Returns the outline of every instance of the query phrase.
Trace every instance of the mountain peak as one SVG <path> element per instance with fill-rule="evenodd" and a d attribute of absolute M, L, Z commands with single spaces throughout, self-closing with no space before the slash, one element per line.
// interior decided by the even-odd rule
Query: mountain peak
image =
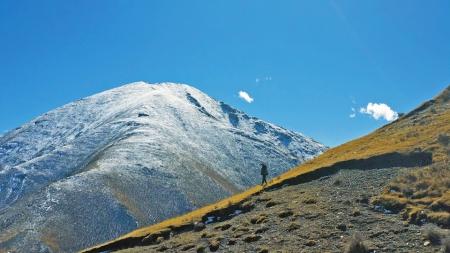
<path fill-rule="evenodd" d="M 222 102 L 217 101 L 193 87 L 183 84 L 168 83 L 150 84 L 143 82 L 135 82 L 81 99 L 48 112 L 0 138 L 0 210 L 0 220 L 11 220 L 20 209 L 23 218 L 6 228 L 1 233 L 16 233 L 18 242 L 10 241 L 24 250 L 38 244 L 42 248 L 51 247 L 43 240 L 49 232 L 60 235 L 56 239 L 61 251 L 71 252 L 108 239 L 142 225 L 154 223 L 191 210 L 238 192 L 259 182 L 259 165 L 262 160 L 268 164 L 271 175 L 275 176 L 323 152 L 327 147 L 303 135 L 247 115 Z M 76 241 L 64 239 L 74 237 L 70 233 L 83 234 L 84 238 Z M 98 226 L 111 227 L 100 234 L 94 232 Z M 77 230 L 63 229 L 69 224 L 78 224 Z M 93 212 L 103 214 L 90 217 L 79 216 Z M 31 226 L 37 229 L 32 232 L 26 229 Z"/>
<path fill-rule="evenodd" d="M 197 89 L 187 84 L 182 83 L 166 82 L 154 83 L 150 83 L 143 81 L 136 81 L 138 82 L 134 82 L 117 87 L 107 91 L 105 92 L 112 91 L 137 91 L 139 90 L 144 91 L 159 90 L 174 91 L 172 92 L 186 91 L 188 92 L 194 90 L 197 92 L 202 92 Z"/>

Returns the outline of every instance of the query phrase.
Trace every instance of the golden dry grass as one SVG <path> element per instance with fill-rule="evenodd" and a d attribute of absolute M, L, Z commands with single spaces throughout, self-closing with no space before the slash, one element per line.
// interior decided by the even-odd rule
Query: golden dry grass
<path fill-rule="evenodd" d="M 440 162 L 447 161 L 447 156 L 448 152 L 438 141 L 438 135 L 443 134 L 450 133 L 450 113 L 448 100 L 450 96 L 450 86 L 434 99 L 423 104 L 415 110 L 392 123 L 385 126 L 365 136 L 346 143 L 337 147 L 330 149 L 318 157 L 303 164 L 275 178 L 269 182 L 269 185 L 279 184 L 288 179 L 297 177 L 320 168 L 330 166 L 338 162 L 356 159 L 363 159 L 378 155 L 394 152 L 410 152 L 416 150 L 429 151 L 433 153 L 433 162 Z M 192 223 L 194 221 L 200 221 L 205 214 L 218 209 L 223 209 L 227 207 L 231 204 L 239 203 L 264 189 L 260 186 L 255 186 L 241 193 L 237 194 L 213 204 L 198 209 L 186 214 L 173 218 L 169 219 L 157 224 L 135 230 L 112 241 L 99 245 L 87 250 L 87 251 L 128 238 L 135 237 L 144 237 L 149 234 L 155 233 L 164 229 L 178 227 Z"/>
<path fill-rule="evenodd" d="M 446 227 L 450 227 L 450 168 L 446 165 L 442 163 L 436 164 L 426 168 L 406 173 L 391 181 L 380 196 L 373 198 L 372 203 L 393 211 L 403 211 L 403 218 L 412 223 L 421 223 L 422 219 Z"/>

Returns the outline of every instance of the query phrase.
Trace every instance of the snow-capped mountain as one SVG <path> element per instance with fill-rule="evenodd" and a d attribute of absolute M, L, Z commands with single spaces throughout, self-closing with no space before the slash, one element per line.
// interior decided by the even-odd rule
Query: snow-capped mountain
<path fill-rule="evenodd" d="M 16 129 L 0 136 L 0 248 L 31 252 L 61 251 L 68 252 L 80 249 L 118 236 L 137 227 L 157 222 L 199 207 L 240 191 L 259 182 L 259 162 L 266 162 L 269 166 L 270 175 L 274 176 L 324 151 L 325 146 L 301 134 L 290 131 L 250 116 L 210 97 L 198 90 L 187 85 L 167 83 L 153 85 L 142 82 L 136 82 L 73 102 L 47 113 Z"/>

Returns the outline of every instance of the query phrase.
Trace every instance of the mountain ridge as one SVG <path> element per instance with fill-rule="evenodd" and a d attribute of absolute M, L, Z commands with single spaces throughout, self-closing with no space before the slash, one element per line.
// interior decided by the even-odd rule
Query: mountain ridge
<path fill-rule="evenodd" d="M 188 211 L 242 190 L 258 182 L 258 162 L 267 161 L 271 167 L 271 173 L 275 175 L 322 152 L 326 147 L 310 138 L 247 115 L 222 102 L 217 101 L 191 86 L 171 83 L 153 84 L 137 82 L 96 94 L 70 103 L 37 117 L 19 128 L 9 132 L 0 138 L 0 188 L 1 230 L 0 247 L 15 249 L 29 248 L 37 252 L 58 251 L 72 251 L 118 235 L 144 224 L 150 224 Z M 84 240 L 76 241 L 72 239 L 81 233 Z M 99 226 L 109 227 L 109 231 L 97 231 Z"/>

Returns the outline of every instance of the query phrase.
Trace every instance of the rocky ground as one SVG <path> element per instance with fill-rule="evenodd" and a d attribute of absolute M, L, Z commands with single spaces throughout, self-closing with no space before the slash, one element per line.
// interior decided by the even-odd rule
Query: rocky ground
<path fill-rule="evenodd" d="M 432 225 L 419 226 L 410 224 L 402 220 L 399 214 L 393 214 L 379 207 L 373 206 L 369 203 L 370 198 L 380 193 L 384 186 L 392 179 L 408 169 L 402 168 L 390 168 L 388 169 L 358 170 L 341 170 L 337 174 L 302 184 L 286 186 L 280 189 L 264 192 L 249 199 L 247 204 L 255 206 L 250 212 L 239 214 L 225 221 L 206 224 L 198 224 L 195 231 L 173 235 L 168 240 L 161 237 L 157 239 L 158 244 L 122 250 L 122 252 L 344 252 L 354 237 L 359 235 L 369 252 L 445 252 L 436 237 L 446 238 L 450 235 L 449 231 Z"/>

